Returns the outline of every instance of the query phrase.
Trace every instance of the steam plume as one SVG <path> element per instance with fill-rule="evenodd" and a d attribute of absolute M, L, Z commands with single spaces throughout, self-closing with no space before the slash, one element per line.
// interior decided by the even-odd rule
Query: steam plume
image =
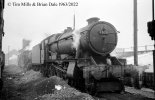
<path fill-rule="evenodd" d="M 73 30 L 73 48 L 77 48 L 75 49 L 77 50 L 80 43 L 80 38 L 81 36 L 79 31 L 75 30 L 74 32 Z"/>
<path fill-rule="evenodd" d="M 24 50 L 28 50 L 30 45 L 31 41 L 27 39 L 23 39 L 22 47 L 23 45 L 22 49 Z"/>

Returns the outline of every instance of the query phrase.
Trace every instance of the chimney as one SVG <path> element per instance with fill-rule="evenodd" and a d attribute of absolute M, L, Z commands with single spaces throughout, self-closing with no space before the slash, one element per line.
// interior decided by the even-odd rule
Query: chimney
<path fill-rule="evenodd" d="M 98 22 L 100 19 L 97 17 L 94 17 L 87 19 L 88 25 L 94 23 L 94 22 Z"/>

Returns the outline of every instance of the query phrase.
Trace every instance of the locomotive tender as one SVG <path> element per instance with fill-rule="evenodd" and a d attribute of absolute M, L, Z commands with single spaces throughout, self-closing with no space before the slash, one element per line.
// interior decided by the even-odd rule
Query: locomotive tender
<path fill-rule="evenodd" d="M 83 90 L 93 94 L 97 92 L 108 91 L 115 91 L 120 92 L 124 90 L 124 87 L 121 80 L 120 81 L 121 76 L 120 74 L 122 69 L 120 62 L 116 59 L 118 58 L 110 56 L 110 54 L 115 48 L 117 44 L 117 31 L 113 25 L 107 22 L 103 21 L 99 21 L 99 18 L 95 17 L 94 17 L 87 20 L 88 21 L 88 25 L 76 31 L 69 27 L 62 33 L 53 34 L 45 39 L 40 43 L 32 48 L 32 64 L 34 68 L 40 69 L 43 74 L 47 76 L 57 75 L 58 76 L 63 78 L 67 80 L 69 84 L 81 90 Z"/>

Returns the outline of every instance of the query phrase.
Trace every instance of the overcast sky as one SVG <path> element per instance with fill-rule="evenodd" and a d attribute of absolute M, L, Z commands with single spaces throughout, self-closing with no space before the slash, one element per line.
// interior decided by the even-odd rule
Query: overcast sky
<path fill-rule="evenodd" d="M 61 32 L 67 27 L 69 26 L 73 27 L 73 16 L 75 12 L 76 20 L 76 29 L 83 27 L 87 24 L 86 20 L 91 17 L 99 17 L 102 21 L 106 21 L 109 22 L 115 26 L 118 31 L 121 31 L 118 35 L 118 42 L 117 47 L 122 48 L 127 48 L 133 46 L 133 0 L 6 0 L 5 3 L 4 17 L 5 23 L 4 29 L 5 33 L 5 37 L 3 39 L 3 49 L 6 54 L 8 51 L 8 47 L 9 45 L 11 51 L 11 49 L 16 49 L 18 50 L 22 48 L 22 40 L 23 38 L 31 40 L 33 45 L 37 44 L 49 34 L 51 34 Z M 152 20 L 152 0 L 137 0 L 138 2 L 138 45 L 140 46 L 149 45 L 153 45 L 153 40 L 152 42 L 147 32 L 147 22 Z M 15 3 L 25 3 L 23 2 L 35 3 L 39 2 L 40 3 L 49 3 L 49 2 L 53 3 L 70 2 L 77 2 L 78 6 L 43 6 L 18 6 L 13 5 L 13 1 Z"/>

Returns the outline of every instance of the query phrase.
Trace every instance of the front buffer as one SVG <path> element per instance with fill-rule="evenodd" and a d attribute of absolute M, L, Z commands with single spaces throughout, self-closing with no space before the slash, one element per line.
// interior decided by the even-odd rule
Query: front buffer
<path fill-rule="evenodd" d="M 115 77 L 113 73 L 112 75 L 112 71 L 114 71 L 116 67 L 117 68 L 119 67 L 117 66 L 118 67 L 110 66 L 94 66 L 96 67 L 88 66 L 90 67 L 85 67 L 83 70 L 83 76 L 85 80 L 85 87 L 88 93 L 92 94 L 93 95 L 94 95 L 99 92 L 119 92 L 119 93 L 123 91 L 124 91 L 124 86 L 122 80 L 119 79 L 121 78 L 116 77 L 116 74 Z M 119 73 L 120 75 L 120 72 L 116 73 L 118 74 Z"/>

